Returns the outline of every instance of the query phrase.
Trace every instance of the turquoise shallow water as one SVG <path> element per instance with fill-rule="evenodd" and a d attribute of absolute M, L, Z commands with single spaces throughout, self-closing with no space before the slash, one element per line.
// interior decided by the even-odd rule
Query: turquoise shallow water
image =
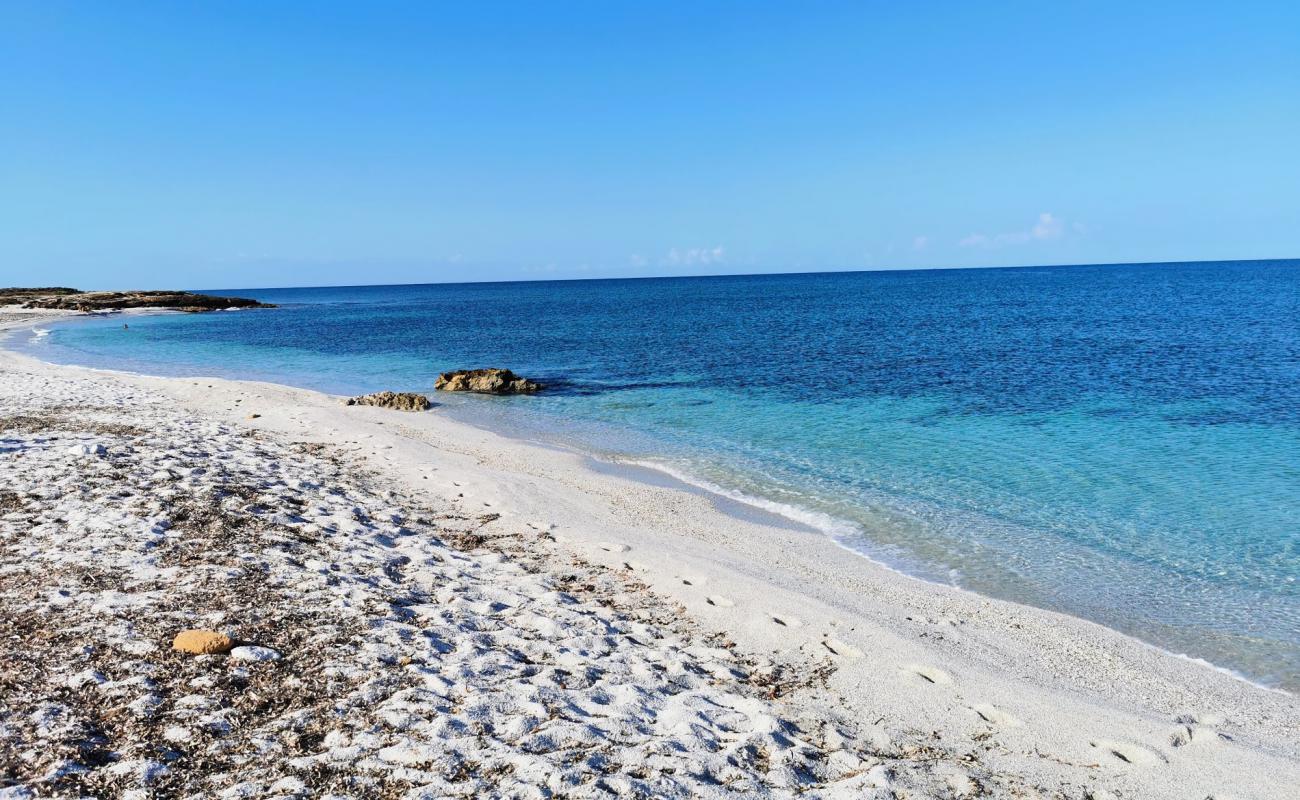
<path fill-rule="evenodd" d="M 277 310 L 141 317 L 80 320 L 17 336 L 15 346 L 47 360 L 179 375 L 210 374 L 277 381 L 342 393 L 387 388 L 429 390 L 438 370 L 499 364 L 551 383 L 554 390 L 533 398 L 440 397 L 443 412 L 509 433 L 564 443 L 607 457 L 656 464 L 686 478 L 816 525 L 853 548 L 915 575 L 1088 618 L 1278 687 L 1300 688 L 1300 262 L 1256 262 L 637 280 L 237 291 L 283 305 Z"/>

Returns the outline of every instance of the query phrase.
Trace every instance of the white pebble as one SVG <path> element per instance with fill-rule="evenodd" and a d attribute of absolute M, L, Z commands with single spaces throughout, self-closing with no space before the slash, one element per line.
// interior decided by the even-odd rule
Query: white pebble
<path fill-rule="evenodd" d="M 67 678 L 64 684 L 70 688 L 76 689 L 90 684 L 98 686 L 106 682 L 106 678 L 99 672 L 93 669 L 88 669 Z"/>
<path fill-rule="evenodd" d="M 246 661 L 273 661 L 281 659 L 280 653 L 273 649 L 260 646 L 241 646 L 235 648 L 230 651 L 230 657 L 237 660 Z"/>

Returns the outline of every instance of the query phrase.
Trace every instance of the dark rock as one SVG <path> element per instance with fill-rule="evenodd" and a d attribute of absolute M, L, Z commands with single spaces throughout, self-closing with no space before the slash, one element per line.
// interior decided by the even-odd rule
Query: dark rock
<path fill-rule="evenodd" d="M 435 390 L 484 393 L 491 394 L 529 394 L 542 390 L 543 384 L 518 376 L 509 369 L 488 368 L 473 370 L 461 370 L 443 373 L 439 375 L 435 384 Z"/>
<path fill-rule="evenodd" d="M 346 405 L 368 405 L 402 411 L 422 411 L 427 410 L 431 407 L 431 403 L 425 395 L 417 393 L 385 391 L 351 398 L 346 401 Z"/>

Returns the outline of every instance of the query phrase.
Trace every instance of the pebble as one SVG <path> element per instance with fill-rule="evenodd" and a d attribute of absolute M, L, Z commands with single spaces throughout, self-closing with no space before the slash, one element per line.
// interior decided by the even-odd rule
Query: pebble
<path fill-rule="evenodd" d="M 106 682 L 106 678 L 98 671 L 91 669 L 87 669 L 68 678 L 65 683 L 69 688 L 77 689 L 89 685 L 99 686 Z"/>
<path fill-rule="evenodd" d="M 182 631 L 176 635 L 172 645 L 173 649 L 183 652 L 194 654 L 216 654 L 230 652 L 235 642 L 229 637 L 217 631 L 198 629 L 190 629 Z"/>
<path fill-rule="evenodd" d="M 265 661 L 274 661 L 279 660 L 281 656 L 279 652 L 271 648 L 260 646 L 239 646 L 230 651 L 231 658 L 243 661 L 252 661 L 256 662 Z"/>

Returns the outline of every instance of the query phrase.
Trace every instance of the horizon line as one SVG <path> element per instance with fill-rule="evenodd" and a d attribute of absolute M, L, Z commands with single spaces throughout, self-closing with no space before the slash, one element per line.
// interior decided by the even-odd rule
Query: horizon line
<path fill-rule="evenodd" d="M 794 270 L 783 272 L 721 273 L 686 275 L 599 276 L 514 279 L 496 279 L 469 281 L 442 281 L 354 284 L 316 284 L 284 286 L 253 286 L 200 289 L 192 288 L 182 290 L 200 293 L 220 291 L 316 289 L 341 289 L 375 287 L 452 286 L 521 283 L 560 283 L 647 280 L 691 280 L 695 279 L 777 277 L 797 275 L 826 275 L 898 272 L 966 272 L 1000 270 L 1047 269 L 1066 269 L 1092 267 L 1142 267 L 1214 264 L 1243 264 L 1277 262 L 1300 262 L 1300 256 L 1283 258 L 1217 259 L 1174 261 L 1127 261 L 1084 263 L 1004 265 L 965 267 L 902 267 L 898 268 Z M 149 291 L 140 289 L 103 289 L 89 291 Z"/>

